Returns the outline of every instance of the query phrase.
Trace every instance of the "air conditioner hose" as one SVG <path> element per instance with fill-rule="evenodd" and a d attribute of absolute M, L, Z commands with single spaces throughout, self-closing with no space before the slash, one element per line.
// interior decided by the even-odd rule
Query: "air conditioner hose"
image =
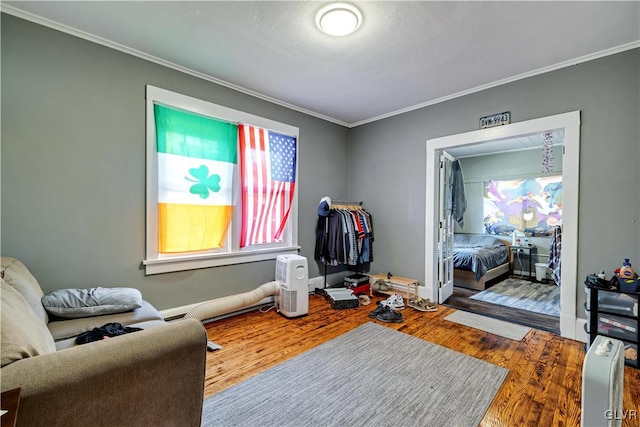
<path fill-rule="evenodd" d="M 185 314 L 184 318 L 194 318 L 202 321 L 233 312 L 252 305 L 269 296 L 277 295 L 279 289 L 279 285 L 277 281 L 273 281 L 264 284 L 252 291 L 211 300 L 199 304 L 194 307 Z"/>

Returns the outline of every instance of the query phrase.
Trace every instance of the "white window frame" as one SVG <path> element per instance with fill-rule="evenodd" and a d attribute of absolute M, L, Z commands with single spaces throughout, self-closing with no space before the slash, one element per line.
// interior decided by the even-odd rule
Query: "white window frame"
<path fill-rule="evenodd" d="M 147 275 L 212 267 L 275 259 L 279 254 L 290 253 L 298 253 L 300 248 L 298 244 L 298 197 L 299 129 L 293 126 L 222 106 L 206 101 L 156 87 L 146 84 L 146 259 L 142 260 Z M 282 242 L 249 246 L 245 248 L 239 248 L 241 208 L 241 185 L 236 185 L 237 191 L 234 195 L 236 203 L 232 220 L 224 248 L 196 253 L 168 254 L 158 253 L 158 222 L 157 197 L 158 191 L 156 137 L 154 110 L 154 103 L 157 103 L 233 123 L 241 123 L 253 125 L 296 137 L 296 184 L 289 218 L 283 234 Z M 240 183 L 239 167 L 235 182 Z"/>

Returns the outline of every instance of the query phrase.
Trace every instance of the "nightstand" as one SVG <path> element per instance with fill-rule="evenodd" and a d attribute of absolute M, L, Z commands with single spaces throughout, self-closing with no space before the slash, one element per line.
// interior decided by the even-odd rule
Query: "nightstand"
<path fill-rule="evenodd" d="M 515 245 L 510 246 L 512 269 L 512 273 L 515 275 L 527 277 L 535 277 L 534 258 L 537 253 L 537 247 L 532 245 L 527 246 Z"/>

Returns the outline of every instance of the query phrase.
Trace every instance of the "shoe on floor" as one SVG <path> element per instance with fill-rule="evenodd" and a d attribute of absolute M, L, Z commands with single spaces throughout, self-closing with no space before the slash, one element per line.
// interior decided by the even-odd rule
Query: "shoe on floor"
<path fill-rule="evenodd" d="M 416 297 L 409 300 L 407 305 L 419 311 L 428 312 L 432 312 L 438 310 L 437 304 L 433 302 L 429 299 L 424 299 L 420 297 Z"/>
<path fill-rule="evenodd" d="M 374 284 L 374 290 L 384 291 L 388 291 L 389 289 L 389 287 L 385 281 L 381 279 L 377 279 L 375 283 Z"/>
<path fill-rule="evenodd" d="M 401 310 L 405 308 L 405 306 L 404 301 L 402 296 L 394 293 L 394 294 L 390 296 L 385 300 L 381 302 L 381 305 L 385 305 L 388 306 L 393 309 L 397 310 Z"/>
<path fill-rule="evenodd" d="M 358 295 L 358 297 L 360 304 L 365 306 L 371 304 L 371 300 L 370 300 L 369 296 L 365 295 L 365 294 Z"/>
<path fill-rule="evenodd" d="M 369 317 L 374 318 L 375 318 L 379 315 L 385 313 L 385 312 L 390 310 L 391 309 L 387 306 L 382 304 L 379 304 L 377 308 L 371 312 L 369 313 Z"/>
<path fill-rule="evenodd" d="M 403 318 L 402 314 L 390 309 L 387 309 L 389 310 L 385 312 L 376 316 L 377 320 L 384 322 L 391 323 L 402 323 L 404 319 Z"/>

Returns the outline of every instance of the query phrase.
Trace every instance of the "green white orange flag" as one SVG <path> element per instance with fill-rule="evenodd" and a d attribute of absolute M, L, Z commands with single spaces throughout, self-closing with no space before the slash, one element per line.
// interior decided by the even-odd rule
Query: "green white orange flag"
<path fill-rule="evenodd" d="M 158 161 L 158 197 L 159 253 L 171 253 L 207 250 L 223 247 L 235 204 L 234 192 L 237 163 L 237 125 L 155 104 L 154 109 L 156 132 L 156 142 Z"/>

